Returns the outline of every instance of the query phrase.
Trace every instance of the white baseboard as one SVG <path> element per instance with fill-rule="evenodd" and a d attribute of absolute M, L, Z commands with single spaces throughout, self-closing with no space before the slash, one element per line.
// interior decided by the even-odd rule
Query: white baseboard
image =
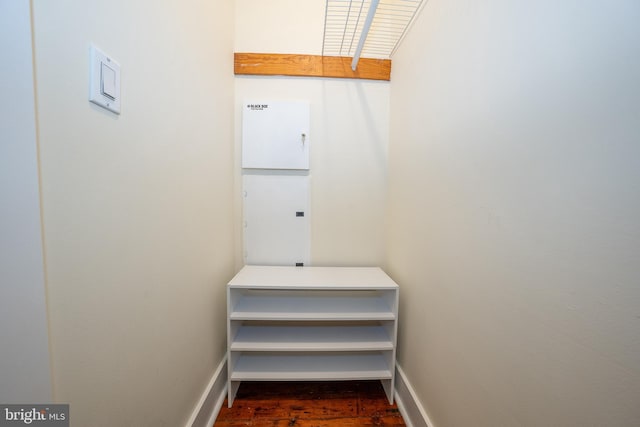
<path fill-rule="evenodd" d="M 209 427 L 213 425 L 224 402 L 227 390 L 227 361 L 225 356 L 219 364 L 185 426 L 186 427 Z"/>
<path fill-rule="evenodd" d="M 408 427 L 435 427 L 421 403 L 418 399 L 414 391 L 402 369 L 396 361 L 395 390 L 395 399 L 399 410 L 405 422 Z"/>

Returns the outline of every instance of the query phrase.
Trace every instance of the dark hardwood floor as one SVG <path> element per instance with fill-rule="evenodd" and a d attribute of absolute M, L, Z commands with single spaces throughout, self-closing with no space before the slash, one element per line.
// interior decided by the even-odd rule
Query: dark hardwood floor
<path fill-rule="evenodd" d="M 339 382 L 242 382 L 232 408 L 228 408 L 226 399 L 213 427 L 236 427 L 240 426 L 271 427 L 386 426 L 406 426 L 396 405 L 390 405 L 379 381 L 343 381 Z"/>

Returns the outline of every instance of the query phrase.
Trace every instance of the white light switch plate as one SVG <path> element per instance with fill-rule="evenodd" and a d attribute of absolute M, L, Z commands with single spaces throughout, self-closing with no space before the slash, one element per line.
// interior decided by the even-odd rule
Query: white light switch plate
<path fill-rule="evenodd" d="M 100 50 L 92 45 L 90 57 L 91 55 L 90 96 L 88 100 L 115 113 L 120 114 L 121 97 L 120 94 L 120 64 Z"/>

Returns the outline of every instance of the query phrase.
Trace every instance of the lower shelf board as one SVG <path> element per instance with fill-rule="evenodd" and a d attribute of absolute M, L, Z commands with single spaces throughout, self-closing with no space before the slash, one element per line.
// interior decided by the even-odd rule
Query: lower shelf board
<path fill-rule="evenodd" d="M 267 353 L 243 353 L 238 358 L 230 374 L 230 381 L 267 380 L 335 380 L 392 379 L 392 373 L 383 355 L 379 353 L 363 353 L 298 354 L 290 355 Z"/>

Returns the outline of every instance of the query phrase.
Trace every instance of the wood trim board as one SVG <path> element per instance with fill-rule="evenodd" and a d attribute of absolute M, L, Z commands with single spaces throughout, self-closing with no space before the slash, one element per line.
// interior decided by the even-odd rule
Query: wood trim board
<path fill-rule="evenodd" d="M 351 69 L 352 58 L 314 55 L 254 53 L 234 53 L 234 74 L 239 75 L 267 75 L 321 77 L 381 80 L 389 81 L 391 72 L 391 60 L 383 59 L 361 58 L 355 71 Z"/>

